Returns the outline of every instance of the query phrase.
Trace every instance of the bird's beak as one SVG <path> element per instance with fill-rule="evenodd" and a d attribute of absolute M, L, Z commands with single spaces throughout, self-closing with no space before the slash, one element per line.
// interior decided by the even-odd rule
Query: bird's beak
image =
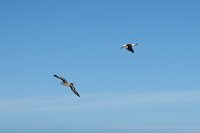
<path fill-rule="evenodd" d="M 123 47 L 122 45 L 121 50 Z"/>

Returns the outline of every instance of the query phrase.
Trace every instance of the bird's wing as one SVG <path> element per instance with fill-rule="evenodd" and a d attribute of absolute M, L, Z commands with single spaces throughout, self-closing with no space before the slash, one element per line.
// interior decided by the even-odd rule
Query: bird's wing
<path fill-rule="evenodd" d="M 67 83 L 67 80 L 65 78 L 55 75 L 53 76 L 55 77 L 62 80 L 64 83 Z"/>
<path fill-rule="evenodd" d="M 76 90 L 73 85 L 70 85 L 71 90 L 79 97 L 80 97 L 80 96 Z"/>
<path fill-rule="evenodd" d="M 133 47 L 139 44 L 136 44 L 138 43 L 134 44 L 131 44 Z"/>
<path fill-rule="evenodd" d="M 128 46 L 127 50 L 130 51 L 134 53 L 134 51 L 132 47 L 132 44 L 128 44 L 127 46 Z"/>

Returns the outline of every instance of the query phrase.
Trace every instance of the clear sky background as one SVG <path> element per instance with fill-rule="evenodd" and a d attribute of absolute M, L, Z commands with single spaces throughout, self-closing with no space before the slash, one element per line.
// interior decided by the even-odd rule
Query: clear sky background
<path fill-rule="evenodd" d="M 64 133 L 68 132 L 79 133 L 88 133 L 92 132 L 99 133 L 186 133 L 200 133 L 200 27 L 200 1 L 182 0 L 169 0 L 165 1 L 157 0 L 105 0 L 97 1 L 87 0 L 83 1 L 77 0 L 1 0 L 0 5 L 0 115 L 0 133 Z M 73 82 L 81 97 L 77 97 L 71 90 L 60 85 L 60 81 L 52 76 L 55 74 L 65 77 L 69 82 Z M 135 54 L 119 48 L 126 43 L 138 43 L 143 45 L 135 47 Z"/>

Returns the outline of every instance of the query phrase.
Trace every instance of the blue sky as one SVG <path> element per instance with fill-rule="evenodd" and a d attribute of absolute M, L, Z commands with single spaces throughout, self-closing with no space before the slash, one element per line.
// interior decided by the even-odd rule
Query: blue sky
<path fill-rule="evenodd" d="M 29 1 L 21 0 L 15 1 L 10 0 L 6 1 L 0 1 L 0 69 L 0 83 L 0 132 L 9 133 L 17 132 L 22 133 L 30 132 L 31 133 L 79 132 L 114 133 L 130 133 L 134 132 L 141 133 L 200 133 L 200 121 L 198 117 L 200 114 L 200 87 L 199 83 L 200 75 L 200 66 L 199 57 L 200 41 L 199 37 L 200 31 L 199 1 L 171 1 L 160 1 L 156 0 L 148 1 L 143 0 L 107 1 L 92 1 L 88 0 L 84 1 L 39 0 Z M 60 81 L 54 78 L 53 74 L 61 75 L 71 82 L 75 83 L 75 87 L 81 96 L 80 98 L 73 94 L 70 89 L 60 86 Z M 136 47 L 134 55 L 120 47 L 126 43 L 138 43 L 142 45 Z"/>

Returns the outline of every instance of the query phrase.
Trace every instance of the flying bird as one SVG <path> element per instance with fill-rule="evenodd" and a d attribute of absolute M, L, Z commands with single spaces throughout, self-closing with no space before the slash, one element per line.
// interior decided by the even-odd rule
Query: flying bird
<path fill-rule="evenodd" d="M 66 82 L 68 81 L 64 78 L 56 75 L 52 75 L 55 77 L 61 80 L 62 80 L 61 86 L 62 85 L 70 87 L 73 92 L 79 97 L 80 97 L 80 96 L 76 90 L 73 83 Z"/>
<path fill-rule="evenodd" d="M 121 49 L 124 48 L 125 48 L 129 51 L 133 53 L 134 53 L 134 51 L 133 47 L 137 46 L 139 44 L 126 44 L 122 46 Z"/>

